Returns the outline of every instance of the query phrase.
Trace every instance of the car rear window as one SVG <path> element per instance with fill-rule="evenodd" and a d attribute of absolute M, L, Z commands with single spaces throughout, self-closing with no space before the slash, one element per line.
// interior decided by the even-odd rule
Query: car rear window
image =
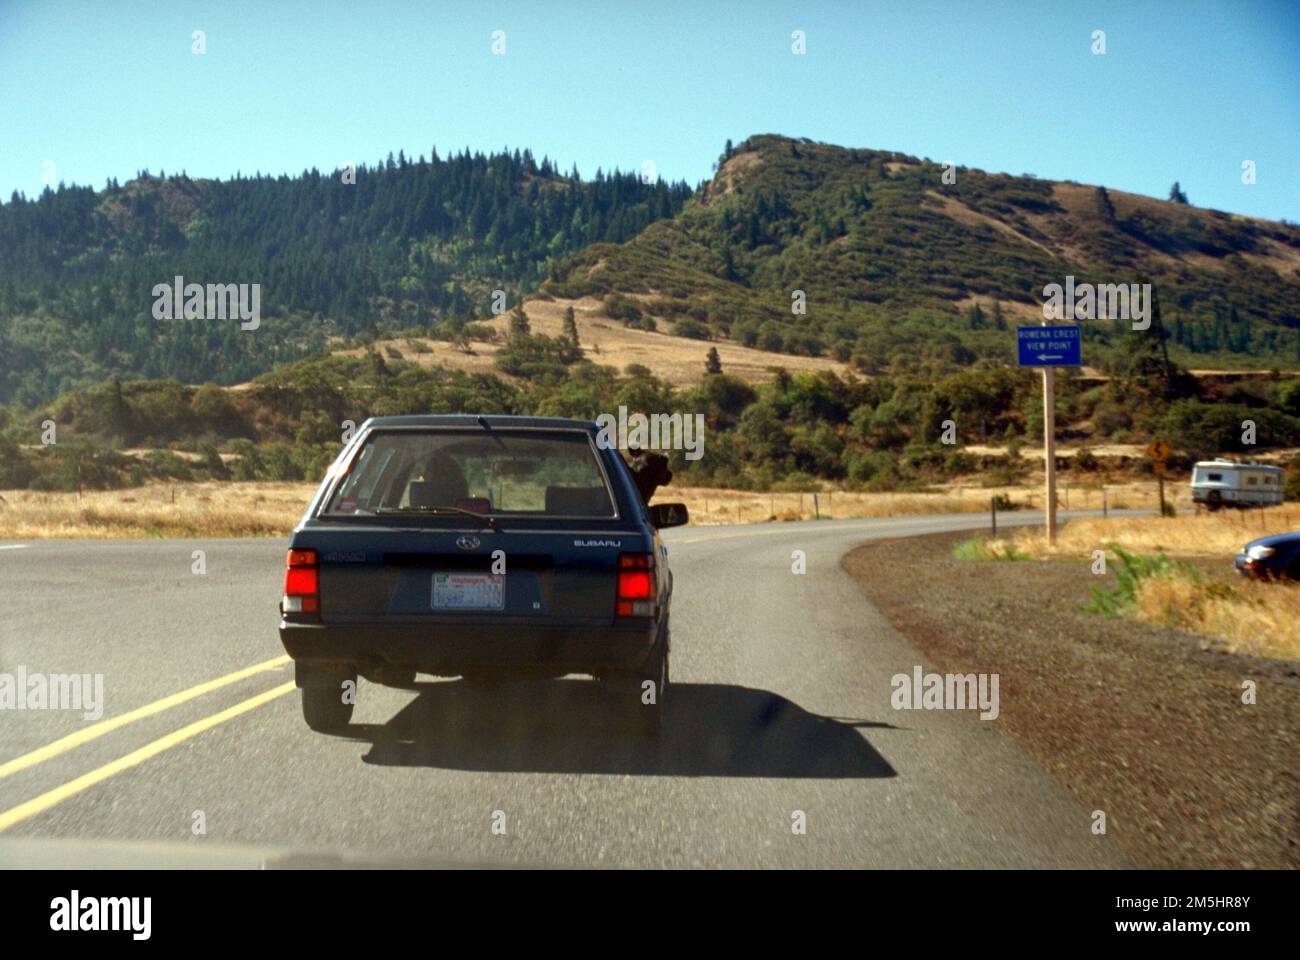
<path fill-rule="evenodd" d="M 371 432 L 355 457 L 346 476 L 331 495 L 321 516 L 453 514 L 461 510 L 477 514 L 609 518 L 617 514 L 605 474 L 589 435 L 581 431 L 408 429 Z"/>

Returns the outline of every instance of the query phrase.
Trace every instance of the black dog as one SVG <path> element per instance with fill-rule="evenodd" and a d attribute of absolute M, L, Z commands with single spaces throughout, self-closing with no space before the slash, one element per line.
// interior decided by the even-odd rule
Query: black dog
<path fill-rule="evenodd" d="M 630 456 L 629 465 L 635 484 L 645 503 L 648 504 L 651 498 L 659 487 L 666 485 L 671 481 L 673 475 L 668 466 L 668 458 L 663 454 L 631 448 L 628 452 Z"/>

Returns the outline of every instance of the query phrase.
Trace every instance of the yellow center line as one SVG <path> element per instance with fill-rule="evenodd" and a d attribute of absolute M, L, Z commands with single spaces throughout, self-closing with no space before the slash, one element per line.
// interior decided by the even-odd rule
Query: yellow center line
<path fill-rule="evenodd" d="M 195 736 L 296 689 L 295 683 L 291 681 L 240 702 L 227 709 L 195 722 L 162 737 L 130 753 L 0 814 L 0 832 L 41 813 L 70 798 Z"/>
<path fill-rule="evenodd" d="M 130 711 L 124 714 L 101 721 L 0 765 L 0 779 L 55 757 L 131 723 L 159 713 L 215 690 L 259 673 L 274 670 L 291 662 L 289 656 L 280 656 L 200 684 Z"/>

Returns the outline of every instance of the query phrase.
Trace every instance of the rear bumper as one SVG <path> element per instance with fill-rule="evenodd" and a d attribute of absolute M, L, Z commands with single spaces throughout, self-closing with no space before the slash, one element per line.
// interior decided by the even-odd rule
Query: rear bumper
<path fill-rule="evenodd" d="M 354 667 L 362 675 L 387 667 L 445 676 L 482 672 L 596 673 L 636 668 L 646 661 L 667 620 L 657 622 L 637 620 L 624 623 L 531 625 L 454 623 L 422 624 L 371 621 L 344 624 L 292 623 L 281 619 L 279 634 L 286 652 L 298 664 Z"/>

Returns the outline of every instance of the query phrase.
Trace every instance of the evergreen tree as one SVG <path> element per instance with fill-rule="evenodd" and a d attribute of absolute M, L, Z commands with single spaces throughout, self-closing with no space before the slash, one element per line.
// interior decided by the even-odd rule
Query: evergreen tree
<path fill-rule="evenodd" d="M 509 338 L 513 339 L 529 336 L 531 332 L 530 323 L 523 309 L 522 301 L 516 305 L 512 312 L 509 321 Z"/>
<path fill-rule="evenodd" d="M 1171 188 L 1168 199 L 1171 202 L 1187 205 L 1189 202 L 1188 197 L 1181 189 L 1179 182 L 1175 181 Z"/>
<path fill-rule="evenodd" d="M 1116 214 L 1113 204 L 1104 186 L 1099 186 L 1096 191 L 1096 202 L 1097 212 L 1103 221 L 1110 223 L 1115 222 Z"/>
<path fill-rule="evenodd" d="M 563 334 L 567 338 L 575 345 L 579 345 L 579 335 L 576 323 L 576 316 L 572 304 L 566 308 L 563 323 Z"/>
<path fill-rule="evenodd" d="M 109 384 L 102 408 L 101 421 L 101 429 L 107 435 L 120 440 L 129 440 L 131 427 L 131 416 L 129 407 L 124 398 L 120 379 L 114 377 Z"/>
<path fill-rule="evenodd" d="M 722 366 L 718 352 L 716 348 L 711 346 L 707 353 L 705 365 L 706 369 L 706 374 L 720 374 L 722 371 Z"/>

